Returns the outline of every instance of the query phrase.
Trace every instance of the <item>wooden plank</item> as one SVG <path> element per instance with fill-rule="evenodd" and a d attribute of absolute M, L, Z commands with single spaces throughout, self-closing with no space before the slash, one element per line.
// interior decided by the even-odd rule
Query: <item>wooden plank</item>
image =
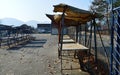
<path fill-rule="evenodd" d="M 63 39 L 63 43 L 74 43 L 76 42 L 72 39 Z"/>
<path fill-rule="evenodd" d="M 65 35 L 64 34 L 63 39 L 69 39 L 71 38 L 67 35 Z"/>
<path fill-rule="evenodd" d="M 62 49 L 63 50 L 69 50 L 67 51 L 72 50 L 84 50 L 82 51 L 87 50 L 90 49 L 86 47 L 81 44 L 75 43 L 65 43 L 67 44 L 63 44 Z"/>

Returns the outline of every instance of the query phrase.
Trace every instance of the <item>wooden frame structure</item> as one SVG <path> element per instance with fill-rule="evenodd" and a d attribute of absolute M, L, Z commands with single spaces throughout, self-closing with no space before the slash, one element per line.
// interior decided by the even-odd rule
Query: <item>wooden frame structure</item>
<path fill-rule="evenodd" d="M 49 17 L 54 23 L 58 29 L 58 33 L 59 31 L 58 36 L 59 36 L 58 39 L 59 39 L 58 46 L 58 55 L 61 59 L 61 74 L 63 75 L 63 70 L 66 70 L 62 68 L 64 67 L 62 66 L 63 64 L 62 59 L 63 61 L 63 57 L 62 53 L 65 51 L 69 51 L 67 52 L 71 51 L 74 51 L 76 56 L 76 52 L 84 51 L 85 52 L 91 52 L 89 51 L 90 49 L 86 47 L 81 44 L 76 43 L 78 42 L 78 26 L 80 26 L 82 24 L 86 24 L 88 22 L 92 21 L 94 25 L 94 29 L 95 27 L 95 18 L 99 17 L 98 16 L 98 14 L 90 12 L 91 11 L 88 11 L 80 9 L 64 4 L 58 4 L 60 5 L 55 5 L 54 8 L 54 12 L 62 12 L 62 14 L 60 15 L 48 15 L 47 13 L 47 17 Z M 63 32 L 64 28 L 64 27 L 68 27 L 70 26 L 75 26 L 76 28 L 76 39 L 74 43 L 65 43 L 64 39 L 65 37 Z M 97 50 L 95 46 L 95 57 L 97 63 Z M 95 40 L 94 38 L 95 41 L 96 39 L 96 35 L 94 35 Z M 96 40 L 95 43 L 96 45 Z M 95 34 L 95 31 L 94 32 Z"/>

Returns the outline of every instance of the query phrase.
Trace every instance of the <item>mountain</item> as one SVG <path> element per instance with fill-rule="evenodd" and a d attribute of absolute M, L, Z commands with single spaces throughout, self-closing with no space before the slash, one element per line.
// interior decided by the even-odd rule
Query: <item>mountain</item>
<path fill-rule="evenodd" d="M 23 24 L 27 24 L 28 25 L 36 28 L 38 23 L 41 23 L 39 21 L 33 20 L 32 20 L 25 22 L 22 21 L 14 18 L 2 18 L 4 19 L 0 19 L 0 23 L 2 24 L 9 25 L 19 26 Z"/>
<path fill-rule="evenodd" d="M 4 18 L 0 20 L 1 22 L 1 24 L 10 25 L 19 26 L 23 24 L 24 24 L 24 22 L 20 20 L 13 18 Z"/>
<path fill-rule="evenodd" d="M 26 24 L 36 28 L 38 23 L 40 23 L 40 22 L 35 20 L 31 20 L 24 23 Z"/>

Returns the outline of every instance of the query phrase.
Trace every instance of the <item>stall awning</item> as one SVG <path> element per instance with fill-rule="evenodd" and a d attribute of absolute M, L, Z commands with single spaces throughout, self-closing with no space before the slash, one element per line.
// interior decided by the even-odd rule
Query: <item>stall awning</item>
<path fill-rule="evenodd" d="M 64 4 L 60 4 L 58 5 L 54 5 L 54 12 L 62 12 L 63 14 L 63 10 L 65 12 L 64 23 L 66 26 L 76 26 L 82 24 L 84 24 L 94 19 L 95 18 L 99 17 L 99 15 L 95 13 L 93 13 L 90 11 L 85 10 L 76 8 L 69 5 Z M 60 23 L 62 16 L 61 14 L 53 15 L 46 14 L 48 15 L 45 15 L 53 21 L 51 22 L 55 22 L 56 24 L 60 24 Z"/>
<path fill-rule="evenodd" d="M 70 18 L 66 16 L 65 17 L 64 22 L 65 26 L 76 26 L 81 24 L 80 21 L 78 21 L 77 17 L 76 20 L 72 18 Z M 63 16 L 59 15 L 54 15 L 46 14 L 47 17 L 51 20 L 53 20 L 51 21 L 58 25 L 60 24 L 61 18 Z M 84 23 L 85 23 L 85 22 L 84 21 Z"/>
<path fill-rule="evenodd" d="M 88 21 L 91 19 L 95 18 L 96 16 L 97 15 L 89 11 L 81 9 L 79 9 L 75 7 L 69 5 L 63 4 L 57 4 L 59 5 L 54 5 L 54 12 L 63 12 L 64 8 L 65 10 L 65 12 L 67 16 L 77 18 L 84 19 L 82 20 L 89 18 Z"/>

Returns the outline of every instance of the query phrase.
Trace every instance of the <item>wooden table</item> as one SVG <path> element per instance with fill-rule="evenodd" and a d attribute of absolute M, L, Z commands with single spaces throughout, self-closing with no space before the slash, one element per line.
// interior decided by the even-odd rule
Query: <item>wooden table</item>
<path fill-rule="evenodd" d="M 71 70 L 75 68 L 72 67 L 72 63 L 73 62 L 72 60 L 71 57 L 69 58 L 69 56 L 71 56 L 71 54 L 68 53 L 72 51 L 74 52 L 74 55 L 73 55 L 75 59 L 78 51 L 85 51 L 85 52 L 89 50 L 90 49 L 84 46 L 84 45 L 78 43 L 64 43 L 62 44 L 62 49 L 60 48 L 60 50 L 59 50 L 59 57 L 61 57 L 61 73 L 63 73 L 63 70 L 69 70 L 69 68 L 66 68 L 64 67 L 65 63 L 64 62 L 66 58 L 66 57 L 68 58 L 66 61 L 68 61 L 69 62 L 69 66 Z M 64 55 L 64 51 L 67 51 L 68 54 L 67 54 L 67 57 L 66 54 Z M 60 45 L 59 47 L 61 47 Z M 64 58 L 63 56 L 65 56 Z M 69 61 L 68 60 L 69 59 Z"/>
<path fill-rule="evenodd" d="M 63 39 L 63 43 L 74 43 L 76 42 L 72 39 Z"/>
<path fill-rule="evenodd" d="M 65 35 L 64 34 L 63 39 L 69 39 L 71 38 L 67 35 Z"/>
<path fill-rule="evenodd" d="M 68 51 L 73 50 L 86 50 L 90 49 L 86 47 L 81 44 L 75 43 L 67 43 L 62 45 L 62 49 L 63 51 L 68 50 Z"/>
<path fill-rule="evenodd" d="M 59 58 L 62 54 L 61 55 L 62 51 L 75 51 L 75 53 L 79 51 L 86 51 L 90 49 L 81 44 L 77 43 L 63 43 L 62 46 L 62 50 L 61 48 L 61 44 L 59 44 L 58 52 L 58 56 Z"/>

